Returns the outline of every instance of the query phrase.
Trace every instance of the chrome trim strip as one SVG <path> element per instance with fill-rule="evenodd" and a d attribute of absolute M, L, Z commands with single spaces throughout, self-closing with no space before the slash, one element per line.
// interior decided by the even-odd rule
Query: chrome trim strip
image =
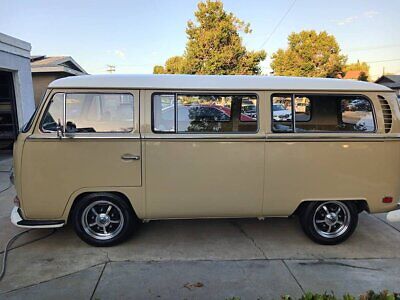
<path fill-rule="evenodd" d="M 331 141 L 340 141 L 359 142 L 363 141 L 367 142 L 380 141 L 380 142 L 387 141 L 400 141 L 400 137 L 314 137 L 274 137 L 268 136 L 248 137 L 235 137 L 231 136 L 223 137 L 199 137 L 194 136 L 178 137 L 158 136 L 150 137 L 128 136 L 85 136 L 63 137 L 61 139 L 54 135 L 50 136 L 46 135 L 38 136 L 30 135 L 26 140 L 73 140 L 109 139 L 114 139 L 116 140 L 121 139 L 144 140 L 142 141 L 151 140 L 177 140 L 182 141 L 205 140 L 216 141 L 214 140 L 229 141 L 233 140 L 238 141 L 261 141 L 263 140 L 267 142 L 300 142 L 311 141 L 315 142 L 322 141 L 320 142 Z"/>
<path fill-rule="evenodd" d="M 76 135 L 73 137 L 62 137 L 61 139 L 55 136 L 45 136 L 47 135 L 40 136 L 36 136 L 32 135 L 28 137 L 27 136 L 27 140 L 62 140 L 89 139 L 132 139 L 137 140 L 141 139 L 141 137 L 131 136 L 91 136 L 93 137 L 85 136 L 76 136 Z"/>

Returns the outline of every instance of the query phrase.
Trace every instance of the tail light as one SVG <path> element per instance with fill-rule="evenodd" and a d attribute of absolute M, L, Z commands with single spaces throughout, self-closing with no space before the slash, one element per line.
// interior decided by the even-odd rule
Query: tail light
<path fill-rule="evenodd" d="M 387 196 L 383 198 L 382 201 L 383 203 L 387 203 L 388 204 L 393 202 L 393 197 L 391 197 Z"/>

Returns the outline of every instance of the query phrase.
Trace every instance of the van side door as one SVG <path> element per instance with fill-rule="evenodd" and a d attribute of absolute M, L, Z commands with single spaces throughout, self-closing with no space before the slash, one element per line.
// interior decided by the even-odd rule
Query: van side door
<path fill-rule="evenodd" d="M 148 123 L 152 125 L 149 131 L 144 134 L 144 146 L 146 154 L 146 205 L 148 218 L 193 218 L 216 217 L 241 217 L 260 216 L 263 196 L 264 170 L 264 146 L 265 134 L 262 122 L 263 99 L 264 93 L 260 92 L 216 91 L 184 91 L 180 92 L 162 91 L 148 91 L 146 95 L 146 111 L 150 111 Z"/>

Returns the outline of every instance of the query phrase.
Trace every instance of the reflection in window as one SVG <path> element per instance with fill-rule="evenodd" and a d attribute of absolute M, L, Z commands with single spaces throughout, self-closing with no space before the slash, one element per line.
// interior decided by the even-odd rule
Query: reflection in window
<path fill-rule="evenodd" d="M 153 98 L 153 130 L 157 132 L 175 132 L 175 94 L 155 94 Z"/>
<path fill-rule="evenodd" d="M 295 102 L 295 114 L 296 122 L 305 122 L 310 121 L 311 117 L 311 103 L 309 98 L 302 96 L 296 96 L 294 100 Z"/>
<path fill-rule="evenodd" d="M 64 94 L 62 93 L 58 93 L 56 94 L 55 94 L 50 102 L 48 109 L 42 121 L 41 129 L 44 131 L 56 132 L 59 122 L 62 127 L 64 123 L 63 113 L 64 115 Z"/>
<path fill-rule="evenodd" d="M 373 116 L 372 107 L 371 103 L 367 100 L 362 98 L 355 99 L 349 98 L 348 99 L 344 98 L 345 99 L 341 99 L 341 123 L 340 125 L 342 130 L 351 131 L 361 131 L 372 132 L 375 130 L 375 126 Z"/>
<path fill-rule="evenodd" d="M 231 111 L 232 107 L 232 97 L 201 95 L 202 96 L 186 95 L 178 95 L 178 111 L 177 116 L 178 132 L 215 132 L 232 131 Z"/>
<path fill-rule="evenodd" d="M 276 132 L 292 132 L 293 128 L 292 119 L 292 95 L 280 95 L 272 97 L 272 116 L 273 130 Z"/>
<path fill-rule="evenodd" d="M 273 120 L 273 132 L 292 132 L 293 124 L 295 124 L 294 132 L 375 132 L 375 123 L 371 104 L 369 100 L 361 96 L 310 94 L 308 95 L 293 95 L 293 99 L 290 95 L 274 95 L 272 100 Z M 295 108 L 295 120 L 292 120 L 288 108 L 293 100 Z M 275 106 L 280 103 L 284 108 Z M 288 109 L 285 114 L 283 109 Z"/>
<path fill-rule="evenodd" d="M 101 132 L 131 132 L 134 128 L 134 121 L 133 96 L 130 94 L 99 94 L 84 93 L 80 94 L 67 94 L 66 101 L 66 132 L 76 133 Z"/>
<path fill-rule="evenodd" d="M 257 131 L 257 99 L 255 96 L 239 95 L 213 95 L 203 94 L 201 95 L 187 94 L 156 94 L 153 97 L 153 130 L 156 132 L 171 132 L 186 133 L 191 132 L 195 133 L 200 132 L 208 133 L 223 132 L 253 132 Z"/>

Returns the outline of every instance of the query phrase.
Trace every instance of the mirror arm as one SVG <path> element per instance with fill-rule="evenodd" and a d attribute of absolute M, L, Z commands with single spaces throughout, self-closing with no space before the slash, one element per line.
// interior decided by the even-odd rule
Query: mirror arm
<path fill-rule="evenodd" d="M 64 130 L 62 124 L 61 126 L 61 121 L 62 120 L 58 119 L 57 130 L 57 137 L 60 139 L 64 137 Z"/>

